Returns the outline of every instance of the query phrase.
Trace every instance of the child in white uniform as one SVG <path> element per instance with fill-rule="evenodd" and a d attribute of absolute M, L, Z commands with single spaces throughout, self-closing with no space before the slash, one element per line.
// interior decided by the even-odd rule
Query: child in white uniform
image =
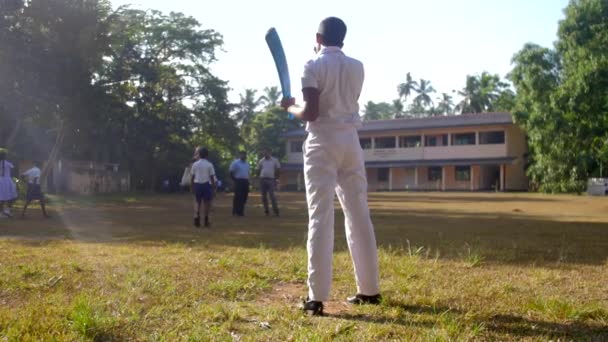
<path fill-rule="evenodd" d="M 305 106 L 297 106 L 294 99 L 283 99 L 282 106 L 297 117 L 307 122 L 308 137 L 304 146 L 304 171 L 309 214 L 308 251 L 308 298 L 301 308 L 306 312 L 315 315 L 323 315 L 323 301 L 329 300 L 332 272 L 332 258 L 334 242 L 334 196 L 337 194 L 345 215 L 346 236 L 354 267 L 357 286 L 357 294 L 346 299 L 350 304 L 378 304 L 380 299 L 378 260 L 374 228 L 371 221 L 367 200 L 367 178 L 357 130 L 361 125 L 358 102 L 364 79 L 364 71 L 362 63 L 345 55 L 341 50 L 346 32 L 346 25 L 339 18 L 331 17 L 321 22 L 317 36 L 317 56 L 305 65 L 302 81 L 302 88 Z"/>
<path fill-rule="evenodd" d="M 25 177 L 28 185 L 26 197 L 26 202 L 23 209 L 21 217 L 24 218 L 26 210 L 29 205 L 32 201 L 39 201 L 44 217 L 49 218 L 46 210 L 44 196 L 42 192 L 40 183 L 41 171 L 39 162 L 34 162 L 34 166 L 21 175 Z"/>
<path fill-rule="evenodd" d="M 12 217 L 11 209 L 13 201 L 15 201 L 18 196 L 16 186 L 11 177 L 11 173 L 13 168 L 14 168 L 13 164 L 6 160 L 6 150 L 0 150 L 0 218 Z"/>

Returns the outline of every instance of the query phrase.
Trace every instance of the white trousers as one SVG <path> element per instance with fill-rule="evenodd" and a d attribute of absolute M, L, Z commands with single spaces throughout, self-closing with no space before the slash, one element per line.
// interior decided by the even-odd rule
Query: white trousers
<path fill-rule="evenodd" d="M 367 198 L 367 181 L 363 155 L 357 131 L 353 126 L 321 133 L 310 133 L 304 145 L 304 167 L 309 217 L 309 224 L 307 248 L 308 252 L 308 283 L 310 300 L 325 301 L 329 299 L 332 277 L 332 257 L 334 245 L 334 192 L 338 197 L 344 213 L 346 236 L 353 263 L 358 294 L 375 295 L 380 293 L 377 249 L 374 228 L 371 221 Z"/>

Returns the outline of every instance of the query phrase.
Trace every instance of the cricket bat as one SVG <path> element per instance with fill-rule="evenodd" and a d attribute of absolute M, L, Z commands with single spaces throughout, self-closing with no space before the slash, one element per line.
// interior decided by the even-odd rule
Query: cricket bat
<path fill-rule="evenodd" d="M 282 94 L 284 98 L 291 98 L 291 89 L 289 71 L 287 62 L 283 47 L 281 41 L 277 32 L 275 28 L 270 28 L 265 37 L 267 43 L 274 60 L 278 73 Z"/>

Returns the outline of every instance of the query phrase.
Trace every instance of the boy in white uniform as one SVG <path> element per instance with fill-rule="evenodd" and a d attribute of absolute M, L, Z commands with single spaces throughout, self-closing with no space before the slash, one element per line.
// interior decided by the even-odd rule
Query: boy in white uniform
<path fill-rule="evenodd" d="M 282 106 L 297 117 L 307 122 L 308 137 L 304 146 L 304 171 L 309 214 L 308 251 L 308 298 L 301 308 L 311 315 L 323 315 L 323 301 L 329 300 L 332 272 L 332 257 L 334 242 L 334 191 L 338 197 L 345 215 L 346 237 L 353 262 L 357 287 L 357 294 L 346 299 L 350 304 L 378 304 L 380 300 L 378 261 L 374 229 L 371 221 L 367 200 L 367 178 L 357 130 L 361 125 L 358 102 L 364 79 L 364 71 L 362 63 L 345 55 L 341 50 L 346 32 L 346 25 L 339 18 L 331 17 L 321 21 L 317 35 L 316 57 L 306 64 L 302 78 L 302 88 L 305 105 L 295 106 L 295 99 L 283 99 Z"/>
<path fill-rule="evenodd" d="M 194 224 L 196 227 L 200 227 L 200 212 L 201 202 L 204 202 L 204 226 L 209 228 L 209 213 L 216 183 L 215 182 L 215 171 L 212 163 L 207 160 L 208 156 L 208 150 L 205 148 L 198 148 L 197 151 L 200 159 L 193 164 L 191 172 L 192 176 L 191 180 L 192 188 L 195 197 L 194 206 Z"/>
<path fill-rule="evenodd" d="M 26 201 L 22 213 L 21 217 L 24 218 L 26 210 L 29 205 L 32 201 L 38 200 L 40 204 L 44 217 L 49 218 L 49 216 L 46 211 L 45 204 L 44 195 L 41 190 L 40 181 L 41 173 L 40 166 L 40 162 L 34 162 L 34 166 L 21 175 L 27 179 L 27 186 Z"/>

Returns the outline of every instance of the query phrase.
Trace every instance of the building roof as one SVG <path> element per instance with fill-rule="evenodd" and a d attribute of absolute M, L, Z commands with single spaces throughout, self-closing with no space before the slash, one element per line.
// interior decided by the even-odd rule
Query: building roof
<path fill-rule="evenodd" d="M 371 132 L 377 132 L 402 130 L 438 129 L 442 128 L 465 127 L 481 126 L 502 125 L 510 125 L 514 123 L 511 114 L 506 112 L 500 112 L 496 113 L 488 113 L 470 114 L 454 115 L 419 118 L 365 121 L 359 131 L 360 133 Z M 303 128 L 285 133 L 283 137 L 304 137 L 307 133 Z"/>
<path fill-rule="evenodd" d="M 505 157 L 501 158 L 453 159 L 421 160 L 412 160 L 390 161 L 375 161 L 365 162 L 365 168 L 385 168 L 408 167 L 421 167 L 444 166 L 457 166 L 480 165 L 488 165 L 511 164 L 518 158 L 512 157 Z M 282 170 L 302 170 L 304 164 L 282 164 Z"/>

